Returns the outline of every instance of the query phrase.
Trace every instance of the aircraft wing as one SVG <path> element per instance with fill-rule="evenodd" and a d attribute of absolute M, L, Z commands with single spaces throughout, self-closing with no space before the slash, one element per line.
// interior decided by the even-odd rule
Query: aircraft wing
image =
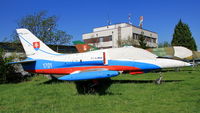
<path fill-rule="evenodd" d="M 118 71 L 113 71 L 107 70 L 101 69 L 103 70 L 96 70 L 98 71 L 94 70 L 90 70 L 84 71 L 77 73 L 66 75 L 59 78 L 57 79 L 61 80 L 70 81 L 87 80 L 94 79 L 107 78 L 116 76 L 120 74 Z"/>

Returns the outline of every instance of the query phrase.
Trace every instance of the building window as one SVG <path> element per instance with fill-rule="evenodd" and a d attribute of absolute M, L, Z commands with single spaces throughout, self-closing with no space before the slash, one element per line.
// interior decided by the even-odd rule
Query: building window
<path fill-rule="evenodd" d="M 94 43 L 105 42 L 112 41 L 112 35 L 108 35 L 110 36 L 100 37 L 95 38 L 85 39 L 84 42 L 87 43 Z"/>
<path fill-rule="evenodd" d="M 104 37 L 103 38 L 103 42 L 112 41 L 112 35 Z"/>
<path fill-rule="evenodd" d="M 112 41 L 112 36 L 110 36 L 109 39 L 109 41 Z"/>
<path fill-rule="evenodd" d="M 99 42 L 99 38 L 91 38 L 89 39 L 85 39 L 84 42 L 87 43 L 98 43 Z"/>
<path fill-rule="evenodd" d="M 153 39 L 153 42 L 156 43 L 156 39 Z"/>
<path fill-rule="evenodd" d="M 151 42 L 151 38 L 150 37 L 146 37 L 146 41 Z"/>
<path fill-rule="evenodd" d="M 137 41 L 139 38 L 138 34 L 135 34 L 136 37 L 135 38 Z"/>
<path fill-rule="evenodd" d="M 136 36 L 133 32 L 133 39 L 137 38 L 136 37 Z"/>
<path fill-rule="evenodd" d="M 101 38 L 98 39 L 100 39 L 99 42 L 103 42 L 103 38 L 104 39 L 102 36 Z"/>

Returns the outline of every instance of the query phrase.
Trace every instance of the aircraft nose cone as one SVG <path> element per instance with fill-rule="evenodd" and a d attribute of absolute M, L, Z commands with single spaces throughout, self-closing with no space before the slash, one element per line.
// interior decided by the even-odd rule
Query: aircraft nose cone
<path fill-rule="evenodd" d="M 157 59 L 158 63 L 159 64 L 161 68 L 169 68 L 178 67 L 182 67 L 191 66 L 191 64 L 189 63 L 177 60 L 167 59 Z"/>
<path fill-rule="evenodd" d="M 192 64 L 185 62 L 185 66 L 192 66 Z"/>

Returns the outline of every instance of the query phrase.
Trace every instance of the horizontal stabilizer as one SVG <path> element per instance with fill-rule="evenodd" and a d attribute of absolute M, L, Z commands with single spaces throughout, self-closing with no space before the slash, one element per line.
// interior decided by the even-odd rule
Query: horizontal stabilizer
<path fill-rule="evenodd" d="M 63 76 L 57 79 L 62 80 L 71 81 L 86 80 L 95 79 L 106 78 L 113 77 L 119 75 L 119 72 L 117 71 L 112 71 L 107 70 L 103 71 L 99 71 L 85 72 L 77 73 Z"/>
<path fill-rule="evenodd" d="M 37 60 L 21 60 L 23 61 L 13 62 L 7 63 L 10 64 L 19 64 L 26 63 L 35 62 Z"/>

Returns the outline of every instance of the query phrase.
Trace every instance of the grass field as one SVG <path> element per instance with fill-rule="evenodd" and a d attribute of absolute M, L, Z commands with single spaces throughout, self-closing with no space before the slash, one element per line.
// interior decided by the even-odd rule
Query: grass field
<path fill-rule="evenodd" d="M 151 82 L 160 76 L 158 73 L 151 73 L 136 75 L 121 75 L 117 77 L 112 78 L 113 81 L 119 81 L 113 83 L 105 95 L 94 95 L 90 94 L 86 95 L 79 95 L 76 90 L 74 82 L 57 82 L 47 83 L 48 79 L 46 77 L 40 76 L 35 77 L 30 81 L 25 82 L 16 84 L 6 84 L 0 85 L 0 113 L 200 113 L 200 66 L 193 69 L 191 67 L 182 69 L 180 72 L 175 72 L 171 71 L 163 73 L 164 78 L 165 82 L 159 86 Z M 122 81 L 120 84 L 120 79 Z"/>

